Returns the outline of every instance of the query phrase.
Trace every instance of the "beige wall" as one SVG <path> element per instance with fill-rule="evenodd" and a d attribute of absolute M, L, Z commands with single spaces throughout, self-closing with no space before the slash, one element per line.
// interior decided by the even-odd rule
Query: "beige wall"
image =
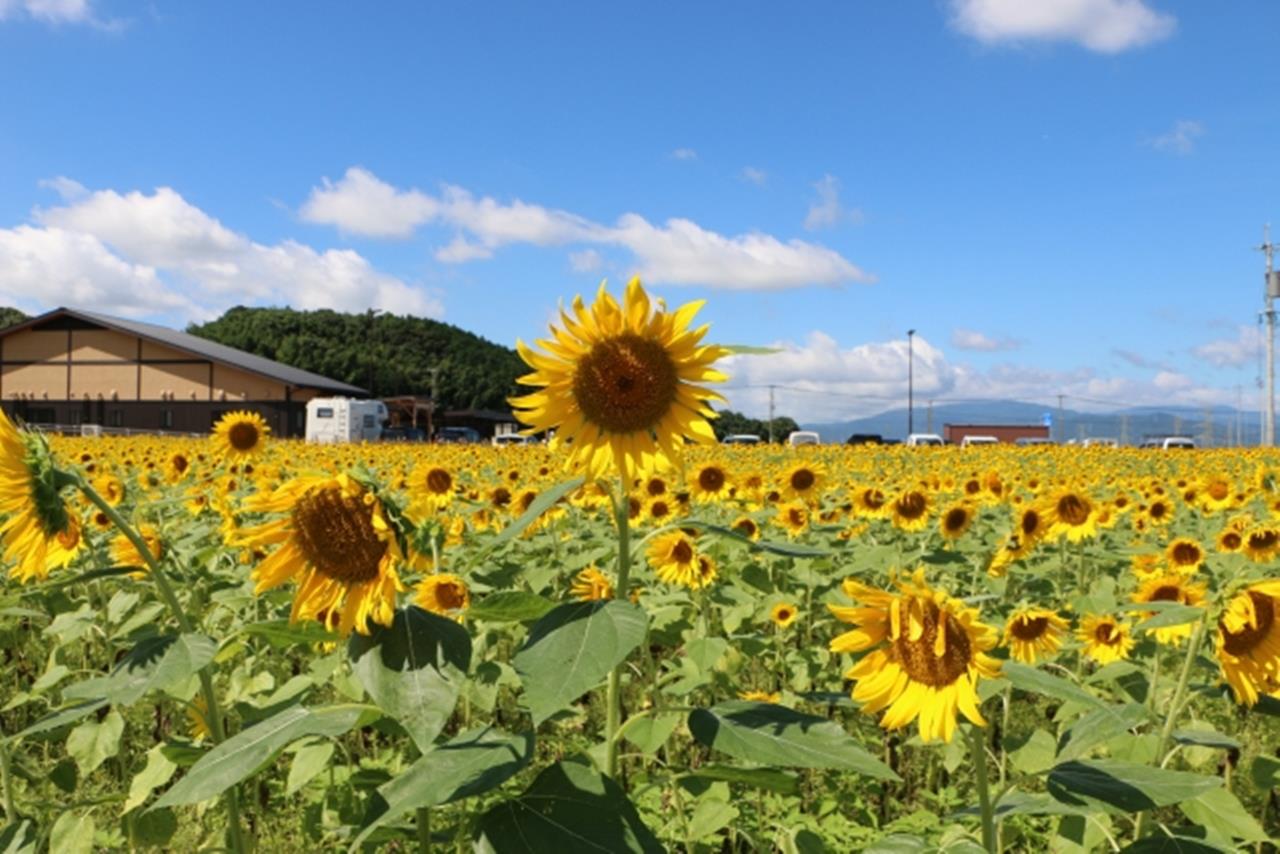
<path fill-rule="evenodd" d="M 161 399 L 167 392 L 172 394 L 172 399 L 176 401 L 189 400 L 208 400 L 209 390 L 208 382 L 209 370 L 208 364 L 186 364 L 150 365 L 143 363 L 141 371 L 141 381 L 140 398 L 152 400 Z"/>
<path fill-rule="evenodd" d="M 72 345 L 71 358 L 76 361 L 100 361 L 104 360 L 123 361 L 131 361 L 137 358 L 138 341 L 136 337 L 108 330 L 73 330 L 72 335 Z M 6 358 L 8 354 L 6 341 Z"/>
<path fill-rule="evenodd" d="M 83 399 L 87 394 L 90 399 L 96 399 L 100 396 L 107 401 L 113 399 L 113 393 L 121 400 L 137 400 L 138 369 L 135 363 L 125 365 L 73 365 L 71 376 L 72 398 Z"/>
<path fill-rule="evenodd" d="M 0 382 L 5 399 L 12 399 L 16 396 L 25 396 L 37 399 L 66 400 L 67 386 L 67 368 L 65 363 L 60 365 L 28 365 L 4 366 Z"/>
<path fill-rule="evenodd" d="M 193 353 L 179 350 L 150 341 L 142 340 L 142 360 L 188 360 L 193 358 Z"/>
<path fill-rule="evenodd" d="M 258 375 L 252 374 L 219 364 L 214 364 L 214 400 L 222 400 L 225 393 L 225 400 L 283 400 L 285 392 L 284 384 Z"/>
<path fill-rule="evenodd" d="M 67 333 L 63 331 L 43 331 L 23 330 L 4 337 L 3 345 L 3 356 L 6 361 L 29 361 L 66 360 Z"/>

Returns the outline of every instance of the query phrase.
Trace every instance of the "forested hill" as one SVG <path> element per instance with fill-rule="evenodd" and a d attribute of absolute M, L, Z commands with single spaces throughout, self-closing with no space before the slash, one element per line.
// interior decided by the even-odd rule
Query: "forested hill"
<path fill-rule="evenodd" d="M 385 314 L 347 314 L 329 310 L 299 311 L 291 309 L 234 307 L 212 322 L 190 326 L 186 332 L 302 369 L 369 389 L 375 397 L 431 394 L 431 368 L 439 367 L 438 385 L 440 405 L 446 408 L 476 408 L 507 409 L 506 397 L 519 391 L 514 380 L 528 370 L 514 351 L 448 324 L 423 318 Z"/>

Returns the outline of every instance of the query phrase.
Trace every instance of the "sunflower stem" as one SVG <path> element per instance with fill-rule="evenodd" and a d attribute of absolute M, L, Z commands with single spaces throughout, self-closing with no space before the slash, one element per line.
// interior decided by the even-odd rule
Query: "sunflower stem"
<path fill-rule="evenodd" d="M 419 854 L 428 854 L 432 849 L 430 818 L 430 808 L 425 807 L 416 809 L 416 829 Z"/>
<path fill-rule="evenodd" d="M 8 745 L 5 739 L 0 738 L 0 790 L 2 790 L 5 813 L 6 823 L 16 825 L 18 821 L 18 815 L 16 810 L 12 779 L 10 771 Z"/>
<path fill-rule="evenodd" d="M 142 536 L 119 512 L 81 476 L 76 476 L 74 483 L 86 498 L 108 517 L 112 523 L 133 545 L 138 554 L 148 566 L 149 574 L 166 605 L 172 613 L 183 633 L 192 633 L 194 628 L 189 617 L 183 609 L 170 582 Z M 208 721 L 211 733 L 217 744 L 227 739 L 223 718 L 208 670 L 202 669 L 198 674 L 208 714 Z M 228 816 L 228 842 L 231 849 L 238 854 L 247 850 L 242 835 L 237 787 L 231 786 L 225 793 Z"/>
<path fill-rule="evenodd" d="M 1168 709 L 1165 721 L 1162 727 L 1153 762 L 1158 766 L 1161 762 L 1175 726 L 1182 709 L 1192 668 L 1206 632 L 1207 615 L 1199 620 L 1188 644 L 1187 652 Z M 1135 842 L 1142 837 L 1147 812 L 1143 811 L 1138 813 L 1134 826 L 1134 838 Z"/>
<path fill-rule="evenodd" d="M 983 847 L 990 854 L 997 854 L 998 848 L 995 829 L 994 814 L 989 785 L 986 748 L 984 730 L 977 726 L 970 726 L 970 747 L 971 757 L 975 767 L 982 826 Z"/>
<path fill-rule="evenodd" d="M 618 492 L 614 502 L 615 520 L 618 536 L 617 569 L 615 597 L 626 601 L 629 597 L 629 579 L 631 559 L 629 507 L 625 480 L 619 479 Z M 619 662 L 609 675 L 606 697 L 606 770 L 609 777 L 617 779 L 619 746 L 616 737 L 620 724 L 620 681 L 624 662 Z"/>

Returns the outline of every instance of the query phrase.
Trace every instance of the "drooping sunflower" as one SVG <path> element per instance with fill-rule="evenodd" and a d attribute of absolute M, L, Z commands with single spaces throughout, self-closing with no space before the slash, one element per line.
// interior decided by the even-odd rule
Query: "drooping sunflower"
<path fill-rule="evenodd" d="M 405 561 L 405 554 L 380 502 L 372 490 L 345 473 L 335 477 L 309 476 L 292 480 L 272 492 L 257 494 L 243 501 L 245 511 L 286 514 L 281 518 L 229 534 L 230 544 L 250 548 L 278 547 L 252 571 L 256 593 L 262 593 L 295 578 L 298 583 L 291 614 L 292 621 L 323 619 L 327 614 L 340 613 L 337 630 L 345 637 L 353 630 L 368 635 L 370 622 L 390 626 L 393 620 L 397 593 L 403 590 L 396 568 Z"/>
<path fill-rule="evenodd" d="M 581 601 L 596 601 L 614 598 L 614 589 L 612 583 L 596 566 L 592 565 L 583 569 L 576 575 L 570 592 Z"/>
<path fill-rule="evenodd" d="M 425 610 L 444 616 L 460 620 L 470 603 L 469 587 L 461 577 L 450 573 L 433 573 L 425 576 L 419 584 L 414 597 L 414 603 Z"/>
<path fill-rule="evenodd" d="M 551 326 L 552 337 L 535 342 L 546 352 L 537 352 L 518 340 L 519 355 L 535 370 L 518 381 L 542 390 L 510 399 L 517 417 L 534 431 L 557 431 L 556 443 L 569 443 L 568 467 L 582 469 L 594 479 L 613 469 L 629 479 L 638 473 L 681 458 L 685 438 L 708 445 L 716 441 L 707 419 L 716 417 L 707 401 L 724 399 L 719 394 L 695 383 L 725 381 L 726 377 L 711 366 L 729 352 L 722 347 L 700 343 L 708 327 L 689 328 L 703 302 L 692 302 L 672 312 L 660 306 L 655 310 L 638 277 L 629 281 L 620 307 L 602 284 L 590 309 L 579 296 L 572 301 L 573 316 L 561 309 L 562 329 Z"/>
<path fill-rule="evenodd" d="M 8 516 L 0 530 L 5 547 L 3 559 L 14 562 L 8 574 L 23 583 L 46 578 L 50 570 L 65 567 L 80 553 L 84 545 L 79 521 L 61 497 L 60 473 L 56 469 L 49 449 L 42 436 L 18 431 L 0 409 L 0 515 Z"/>
<path fill-rule="evenodd" d="M 997 644 L 998 632 L 980 621 L 978 611 L 926 584 L 922 570 L 917 570 L 909 580 L 897 580 L 897 592 L 870 587 L 850 579 L 843 583 L 843 591 L 858 604 L 852 607 L 828 606 L 837 619 L 856 626 L 830 642 L 832 652 L 854 653 L 869 650 L 844 676 L 855 681 L 851 696 L 868 714 L 886 710 L 880 722 L 886 729 L 899 729 L 918 719 L 922 741 L 949 741 L 954 735 L 957 711 L 977 726 L 986 724 L 979 710 L 977 684 L 980 679 L 997 677 L 1000 663 L 985 653 Z"/>
<path fill-rule="evenodd" d="M 1259 695 L 1280 690 L 1280 579 L 1271 579 L 1248 587 L 1234 596 L 1227 604 L 1218 622 L 1215 637 L 1215 648 L 1220 667 L 1238 702 L 1251 706 L 1258 702 Z"/>
<path fill-rule="evenodd" d="M 215 445 L 224 457 L 234 460 L 250 459 L 260 454 L 266 446 L 271 428 L 259 413 L 247 411 L 233 411 L 222 416 L 212 430 Z"/>
<path fill-rule="evenodd" d="M 795 620 L 799 613 L 797 606 L 789 602 L 778 602 L 770 609 L 770 619 L 778 629 L 784 629 L 790 626 Z"/>
<path fill-rule="evenodd" d="M 1144 579 L 1137 590 L 1132 595 L 1132 601 L 1139 603 L 1164 601 L 1196 606 L 1203 604 L 1207 588 L 1203 582 L 1193 581 L 1186 573 L 1176 570 L 1152 574 Z M 1176 644 L 1191 634 L 1193 627 L 1192 622 L 1182 624 L 1162 627 L 1151 630 L 1158 644 Z M 1144 616 L 1154 616 L 1153 611 Z"/>
<path fill-rule="evenodd" d="M 1100 664 L 1106 664 L 1126 658 L 1134 644 L 1130 627 L 1108 615 L 1095 615 L 1091 614 L 1084 617 L 1076 633 L 1078 639 L 1085 644 L 1084 654 Z"/>
<path fill-rule="evenodd" d="M 648 561 L 661 581 L 671 584 L 679 584 L 692 588 L 701 587 L 697 550 L 694 542 L 683 530 L 676 530 L 656 537 L 650 544 L 647 550 Z"/>
<path fill-rule="evenodd" d="M 1005 626 L 1004 643 L 1009 647 L 1011 656 L 1016 660 L 1028 664 L 1034 664 L 1038 659 L 1051 657 L 1058 651 L 1069 624 L 1054 611 L 1042 608 L 1028 607 L 1015 611 L 1009 618 Z"/>

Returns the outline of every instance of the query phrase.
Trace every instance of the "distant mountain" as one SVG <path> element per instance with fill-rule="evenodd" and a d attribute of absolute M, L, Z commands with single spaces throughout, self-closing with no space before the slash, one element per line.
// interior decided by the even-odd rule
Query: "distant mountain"
<path fill-rule="evenodd" d="M 1206 408 L 1172 405 L 1166 407 L 1142 406 L 1102 413 L 1065 409 L 1061 413 L 1054 407 L 1017 401 L 993 401 L 978 403 L 954 403 L 916 406 L 914 413 L 914 431 L 942 433 L 944 424 L 986 424 L 991 425 L 1042 424 L 1049 418 L 1052 436 L 1058 441 L 1108 436 L 1134 445 L 1146 436 L 1185 435 L 1201 440 L 1201 445 L 1257 444 L 1260 436 L 1260 415 L 1257 411 L 1239 413 L 1239 440 L 1236 435 L 1237 414 L 1235 408 L 1218 406 Z M 903 439 L 907 433 L 908 415 L 905 407 L 862 418 L 839 422 L 802 424 L 804 428 L 818 432 L 825 442 L 842 442 L 855 433 L 877 434 L 890 439 Z"/>

